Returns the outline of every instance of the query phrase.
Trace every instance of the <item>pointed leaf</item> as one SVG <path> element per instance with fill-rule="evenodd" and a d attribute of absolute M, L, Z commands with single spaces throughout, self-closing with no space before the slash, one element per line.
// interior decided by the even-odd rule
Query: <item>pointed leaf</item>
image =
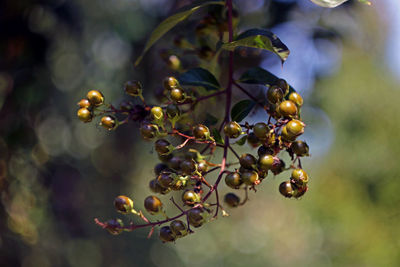
<path fill-rule="evenodd" d="M 218 130 L 214 128 L 213 130 L 212 128 L 212 135 L 216 143 L 219 144 L 224 145 L 224 141 L 221 136 Z"/>
<path fill-rule="evenodd" d="M 211 74 L 208 70 L 201 68 L 193 68 L 184 73 L 180 75 L 178 79 L 181 85 L 186 85 L 201 86 L 205 88 L 207 91 L 216 90 L 220 89 L 220 86 L 217 80 L 212 73 Z"/>
<path fill-rule="evenodd" d="M 256 104 L 257 103 L 251 100 L 247 99 L 245 100 L 243 100 L 235 104 L 231 111 L 231 119 L 234 121 L 239 122 L 241 121 L 249 114 Z"/>
<path fill-rule="evenodd" d="M 222 5 L 226 4 L 222 1 L 200 1 L 197 6 L 192 7 L 191 5 L 190 9 L 177 13 L 167 18 L 158 25 L 155 30 L 151 33 L 150 37 L 147 42 L 144 49 L 139 57 L 136 61 L 134 65 L 137 66 L 140 62 L 145 54 L 160 38 L 174 27 L 179 23 L 186 19 L 196 11 L 200 8 L 209 5 L 213 5 L 217 4 Z"/>
<path fill-rule="evenodd" d="M 287 47 L 276 35 L 269 31 L 264 29 L 250 29 L 241 34 L 237 37 L 235 41 L 223 44 L 222 47 L 223 49 L 233 51 L 237 47 L 249 47 L 262 49 L 270 51 L 274 53 L 280 57 L 282 64 L 286 60 L 290 53 L 289 49 Z"/>
<path fill-rule="evenodd" d="M 279 78 L 270 72 L 260 67 L 255 67 L 248 70 L 244 73 L 242 75 L 239 80 L 240 83 L 255 84 L 267 85 L 270 86 L 276 84 L 276 83 Z M 289 85 L 289 93 L 293 92 L 297 92 L 296 91 L 293 87 Z"/>

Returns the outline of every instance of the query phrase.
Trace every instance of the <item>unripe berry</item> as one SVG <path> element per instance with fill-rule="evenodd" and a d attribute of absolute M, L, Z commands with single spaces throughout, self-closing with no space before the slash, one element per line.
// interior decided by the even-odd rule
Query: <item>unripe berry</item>
<path fill-rule="evenodd" d="M 201 208 L 195 208 L 188 211 L 187 215 L 190 225 L 191 225 L 197 228 L 198 227 L 202 226 L 205 221 L 205 217 L 206 215 L 205 211 Z"/>
<path fill-rule="evenodd" d="M 283 79 L 278 79 L 278 81 L 276 83 L 277 86 L 282 89 L 282 91 L 285 97 L 288 94 L 289 90 L 289 84 Z"/>
<path fill-rule="evenodd" d="M 180 111 L 178 106 L 173 104 L 169 104 L 171 105 L 168 105 L 166 109 L 166 113 L 168 117 L 169 118 L 173 118 L 180 115 L 181 112 Z"/>
<path fill-rule="evenodd" d="M 162 187 L 167 188 L 171 187 L 173 185 L 174 179 L 171 174 L 172 173 L 166 172 L 161 172 L 161 173 L 157 178 L 158 182 Z"/>
<path fill-rule="evenodd" d="M 88 99 L 82 99 L 76 104 L 81 108 L 89 108 L 91 105 Z"/>
<path fill-rule="evenodd" d="M 243 181 L 246 185 L 253 185 L 258 179 L 259 181 L 259 177 L 257 172 L 248 170 L 241 173 L 241 177 Z"/>
<path fill-rule="evenodd" d="M 160 185 L 158 181 L 158 179 L 154 179 L 149 182 L 149 187 L 152 192 L 162 194 L 166 194 L 172 189 L 168 188 L 165 188 Z"/>
<path fill-rule="evenodd" d="M 198 139 L 203 140 L 208 138 L 210 134 L 209 128 L 204 125 L 200 124 L 193 128 L 193 134 L 196 139 Z"/>
<path fill-rule="evenodd" d="M 154 214 L 160 212 L 162 209 L 162 205 L 163 207 L 161 200 L 155 196 L 148 196 L 144 201 L 144 206 L 147 211 L 152 214 Z"/>
<path fill-rule="evenodd" d="M 232 193 L 227 193 L 224 198 L 224 202 L 229 206 L 231 207 L 235 207 L 239 206 L 240 202 L 240 199 L 236 194 Z"/>
<path fill-rule="evenodd" d="M 255 164 L 257 163 L 257 161 L 255 157 L 250 154 L 244 154 L 240 157 L 239 161 L 241 166 L 247 169 L 253 169 Z"/>
<path fill-rule="evenodd" d="M 225 135 L 226 135 L 230 138 L 235 138 L 239 137 L 242 131 L 242 129 L 240 125 L 236 122 L 234 121 L 232 121 L 228 123 L 224 126 L 224 131 Z"/>
<path fill-rule="evenodd" d="M 290 121 L 286 124 L 286 129 L 288 134 L 295 136 L 298 136 L 304 133 L 304 128 L 305 124 L 302 121 L 294 119 Z"/>
<path fill-rule="evenodd" d="M 172 88 L 170 92 L 170 96 L 172 100 L 178 103 L 183 103 L 186 97 L 185 96 L 184 91 L 180 88 Z"/>
<path fill-rule="evenodd" d="M 306 142 L 300 141 L 299 140 L 297 141 L 292 143 L 291 148 L 293 152 L 294 153 L 298 156 L 308 156 L 309 154 L 309 147 Z"/>
<path fill-rule="evenodd" d="M 172 77 L 168 77 L 164 79 L 163 84 L 163 85 L 165 89 L 170 91 L 171 90 L 175 88 L 178 88 L 179 87 L 179 83 L 177 79 L 176 78 L 171 76 Z"/>
<path fill-rule="evenodd" d="M 285 162 L 283 160 L 279 159 L 279 162 L 275 162 L 273 165 L 272 169 L 271 170 L 275 176 L 276 175 L 277 175 L 284 171 L 285 167 Z"/>
<path fill-rule="evenodd" d="M 260 146 L 257 152 L 259 157 L 263 157 L 262 156 L 267 154 L 268 155 L 272 155 L 274 152 L 271 148 L 263 146 Z"/>
<path fill-rule="evenodd" d="M 163 117 L 164 116 L 162 108 L 157 106 L 154 106 L 151 110 L 151 118 L 154 120 L 161 120 Z"/>
<path fill-rule="evenodd" d="M 170 153 L 170 144 L 167 140 L 163 139 L 160 139 L 155 142 L 155 149 L 159 155 L 160 153 L 161 155 Z"/>
<path fill-rule="evenodd" d="M 309 178 L 308 174 L 302 169 L 298 168 L 292 171 L 291 178 L 294 182 L 295 184 L 299 186 L 303 186 L 307 184 L 308 182 Z"/>
<path fill-rule="evenodd" d="M 288 96 L 289 100 L 293 101 L 297 106 L 299 109 L 303 104 L 303 99 L 300 94 L 296 93 L 297 92 L 293 92 Z"/>
<path fill-rule="evenodd" d="M 197 164 L 197 169 L 199 172 L 204 174 L 205 173 L 208 171 L 208 163 L 207 165 L 206 161 L 202 160 L 203 161 L 199 161 Z"/>
<path fill-rule="evenodd" d="M 284 181 L 286 182 L 282 182 L 279 186 L 279 191 L 284 197 L 291 198 L 295 192 L 295 191 L 290 181 Z"/>
<path fill-rule="evenodd" d="M 294 135 L 288 132 L 286 125 L 282 128 L 281 136 L 283 141 L 286 142 L 294 142 L 296 138 L 296 135 Z"/>
<path fill-rule="evenodd" d="M 187 235 L 187 227 L 185 223 L 180 220 L 175 220 L 171 222 L 170 227 L 171 230 L 178 238 L 183 237 Z"/>
<path fill-rule="evenodd" d="M 103 116 L 101 119 L 100 125 L 106 129 L 110 131 L 111 130 L 115 129 L 115 128 L 117 124 L 115 118 L 111 116 Z"/>
<path fill-rule="evenodd" d="M 293 117 L 297 116 L 298 112 L 298 111 L 297 107 L 295 103 L 289 100 L 287 100 L 282 102 L 281 102 L 278 107 L 278 110 L 279 114 L 285 117 Z"/>
<path fill-rule="evenodd" d="M 91 121 L 93 117 L 93 116 L 90 110 L 86 108 L 80 108 L 77 113 L 77 115 L 79 119 L 80 121 L 81 119 L 81 121 L 86 123 Z"/>
<path fill-rule="evenodd" d="M 189 205 L 193 205 L 200 202 L 201 200 L 201 196 L 199 194 L 192 190 L 186 190 L 182 195 L 182 200 L 185 204 Z"/>
<path fill-rule="evenodd" d="M 96 90 L 92 90 L 88 92 L 87 97 L 88 101 L 92 104 L 90 105 L 96 106 L 94 107 L 101 106 L 104 102 L 104 97 L 101 92 L 100 92 Z"/>
<path fill-rule="evenodd" d="M 159 235 L 160 240 L 164 243 L 167 242 L 171 242 L 175 241 L 176 237 L 169 226 L 162 226 L 164 227 L 160 228 Z"/>
<path fill-rule="evenodd" d="M 114 201 L 114 205 L 117 211 L 123 214 L 127 214 L 132 212 L 133 211 L 134 203 L 129 197 L 123 195 L 119 195 L 121 196 L 116 197 Z"/>
<path fill-rule="evenodd" d="M 262 140 L 266 139 L 269 133 L 269 129 L 268 125 L 262 122 L 261 122 L 254 124 L 253 131 L 254 133 L 258 139 Z"/>
<path fill-rule="evenodd" d="M 140 132 L 143 138 L 147 140 L 151 139 L 157 136 L 158 130 L 158 126 L 154 124 L 143 123 L 140 128 Z"/>
<path fill-rule="evenodd" d="M 284 94 L 282 89 L 275 85 L 269 88 L 267 92 L 267 99 L 271 104 L 275 104 L 279 103 L 283 100 Z"/>
<path fill-rule="evenodd" d="M 197 169 L 196 163 L 192 160 L 191 160 L 188 159 L 181 162 L 180 167 L 181 170 L 184 174 L 189 175 L 193 174 Z"/>
<path fill-rule="evenodd" d="M 247 143 L 253 147 L 255 147 L 259 146 L 259 143 L 260 141 L 253 132 L 252 132 L 247 135 Z"/>
<path fill-rule="evenodd" d="M 124 86 L 124 89 L 127 94 L 131 96 L 136 97 L 140 95 L 141 95 L 142 91 L 142 86 L 140 82 L 135 80 L 133 81 L 127 81 Z"/>
<path fill-rule="evenodd" d="M 267 171 L 273 168 L 273 164 L 276 162 L 274 157 L 272 155 L 266 154 L 264 155 L 262 155 L 259 159 L 258 164 L 261 169 Z"/>
<path fill-rule="evenodd" d="M 121 219 L 110 219 L 112 220 L 108 220 L 106 223 L 105 229 L 110 233 L 113 235 L 117 235 L 121 233 L 122 233 L 123 229 L 121 228 L 125 226 L 124 225 Z"/>
<path fill-rule="evenodd" d="M 234 189 L 238 189 L 243 182 L 242 178 L 241 177 L 240 173 L 236 172 L 233 172 L 226 175 L 225 180 L 226 185 Z"/>

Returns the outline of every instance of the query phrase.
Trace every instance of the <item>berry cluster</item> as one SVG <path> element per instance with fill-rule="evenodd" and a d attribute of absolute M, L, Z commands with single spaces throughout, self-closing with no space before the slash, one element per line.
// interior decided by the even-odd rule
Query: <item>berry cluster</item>
<path fill-rule="evenodd" d="M 271 74 L 266 75 L 270 81 L 266 85 L 265 100 L 256 98 L 240 85 L 241 81 L 233 79 L 233 54 L 230 50 L 229 55 L 228 83 L 225 89 L 221 89 L 217 80 L 209 71 L 199 68 L 191 70 L 191 74 L 182 79 L 171 76 L 164 79 L 160 105 L 151 105 L 146 103 L 142 95 L 143 86 L 137 81 L 129 81 L 123 86 L 126 94 L 140 99 L 140 104 L 135 104 L 131 101 L 122 103 L 119 107 L 104 103 L 104 97 L 100 92 L 93 90 L 88 93 L 87 98 L 79 102 L 78 118 L 84 122 L 90 122 L 95 116 L 102 116 L 99 124 L 108 130 L 114 130 L 117 126 L 132 121 L 138 122 L 140 133 L 144 140 L 154 141 L 154 149 L 158 155 L 160 162 L 155 165 L 153 178 L 149 181 L 149 187 L 153 194 L 145 198 L 144 207 L 149 214 L 165 216 L 163 220 L 149 220 L 142 212 L 134 209 L 134 201 L 126 196 L 118 196 L 114 202 L 116 210 L 123 214 L 133 214 L 138 216 L 146 223 L 140 224 L 132 223 L 125 225 L 120 218 L 102 222 L 96 219 L 96 223 L 113 234 L 149 227 L 151 236 L 155 228 L 160 226 L 159 237 L 163 242 L 171 242 L 192 232 L 191 227 L 197 228 L 215 218 L 221 212 L 223 216 L 227 216 L 219 197 L 219 187 L 222 179 L 230 189 L 245 191 L 243 200 L 234 192 L 227 193 L 224 197 L 224 203 L 230 207 L 236 207 L 246 204 L 249 190 L 255 190 L 269 174 L 277 175 L 285 171 L 291 170 L 290 178 L 279 185 L 279 193 L 288 198 L 299 198 L 308 191 L 308 174 L 302 169 L 300 157 L 309 156 L 309 146 L 297 138 L 304 133 L 305 124 L 301 121 L 300 110 L 303 104 L 303 98 L 290 87 L 286 81 Z M 233 42 L 233 18 L 238 17 L 233 9 L 231 0 L 226 0 L 226 8 L 217 8 L 223 16 L 218 16 L 211 12 L 196 26 L 196 34 L 199 39 L 209 37 L 208 31 L 215 32 L 223 43 L 224 32 L 228 32 L 228 41 Z M 219 127 L 199 120 L 194 113 L 199 102 L 222 96 L 225 100 L 225 114 Z M 232 93 L 234 87 L 246 94 L 254 104 L 266 111 L 266 120 L 253 124 L 241 122 L 251 110 L 243 111 L 243 106 L 238 103 L 232 108 Z M 161 199 L 164 194 L 176 195 L 178 191 L 180 201 L 176 201 L 172 195 L 168 200 L 180 211 L 176 216 L 168 217 Z M 252 149 L 257 149 L 257 156 L 247 153 L 240 156 L 235 150 L 235 145 L 243 145 L 246 141 Z M 198 51 L 199 60 L 209 60 L 217 54 L 203 46 Z M 280 157 L 281 152 L 287 152 L 292 160 L 288 167 Z M 222 161 L 215 162 L 215 152 L 218 148 L 223 150 Z M 205 95 L 198 87 L 203 85 L 206 89 L 211 83 L 213 92 Z M 177 58 L 172 58 L 174 62 L 166 63 L 171 66 L 181 66 Z M 228 153 L 232 153 L 238 160 L 228 163 Z M 214 171 L 219 171 L 212 183 L 210 177 Z M 174 43 L 184 47 L 182 39 Z M 286 46 L 278 44 L 283 52 Z"/>

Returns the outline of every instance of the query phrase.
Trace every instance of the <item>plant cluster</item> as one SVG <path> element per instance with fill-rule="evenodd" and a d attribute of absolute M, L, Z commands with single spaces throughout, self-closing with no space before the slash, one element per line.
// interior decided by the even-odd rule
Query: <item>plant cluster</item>
<path fill-rule="evenodd" d="M 290 177 L 279 185 L 278 191 L 287 198 L 299 198 L 307 192 L 309 177 L 301 166 L 301 157 L 309 156 L 309 146 L 303 141 L 297 139 L 304 133 L 305 123 L 301 120 L 300 111 L 304 100 L 286 81 L 259 67 L 252 68 L 243 73 L 238 80 L 234 80 L 234 51 L 236 47 L 245 47 L 268 50 L 278 55 L 283 64 L 290 52 L 277 36 L 265 29 L 251 29 L 238 34 L 235 20 L 239 17 L 230 0 L 225 1 L 207 1 L 171 16 L 159 25 L 150 38 L 145 48 L 144 53 L 164 34 L 175 25 L 202 7 L 209 6 L 211 10 L 196 26 L 197 42 L 193 44 L 181 37 L 175 39 L 175 45 L 183 50 L 195 51 L 199 61 L 217 60 L 227 50 L 227 66 L 228 80 L 223 90 L 219 80 L 210 71 L 198 67 L 184 71 L 176 54 L 165 57 L 167 63 L 172 69 L 181 71 L 181 75 L 167 77 L 162 82 L 163 87 L 161 105 L 151 105 L 146 103 L 142 95 L 143 87 L 139 81 L 127 81 L 124 86 L 125 93 L 141 100 L 140 104 L 125 101 L 118 107 L 105 103 L 102 93 L 95 90 L 88 92 L 87 97 L 79 102 L 78 118 L 84 122 L 90 122 L 96 117 L 101 117 L 99 124 L 108 130 L 115 130 L 119 125 L 132 121 L 138 122 L 141 136 L 146 140 L 152 140 L 160 161 L 154 168 L 154 176 L 149 182 L 149 189 L 153 193 L 144 199 L 144 206 L 149 215 L 162 214 L 166 219 L 159 221 L 152 221 L 145 216 L 142 211 L 135 210 L 133 199 L 123 195 L 115 197 L 114 204 L 117 211 L 123 214 L 136 214 L 146 223 L 140 224 L 132 223 L 125 225 L 120 218 L 102 222 L 96 219 L 96 223 L 114 234 L 146 227 L 150 228 L 150 237 L 156 227 L 160 226 L 159 237 L 163 242 L 171 242 L 192 232 L 192 227 L 196 228 L 216 217 L 220 212 L 227 216 L 218 192 L 221 180 L 231 189 L 235 191 L 226 194 L 223 199 L 225 204 L 230 207 L 237 207 L 245 204 L 248 199 L 248 190 L 256 190 L 266 177 L 289 171 Z M 193 116 L 198 103 L 221 97 L 225 99 L 225 107 L 224 118 L 220 124 L 216 125 L 217 118 L 210 116 L 214 122 L 196 121 Z M 161 199 L 163 195 L 173 194 L 174 190 L 180 193 L 180 201 L 176 201 L 171 195 L 169 199 L 180 212 L 176 215 L 168 217 Z M 252 124 L 243 120 L 255 107 L 265 110 L 265 120 Z M 258 84 L 264 87 L 264 98 L 255 97 L 245 88 L 245 84 Z M 234 147 L 246 144 L 253 148 L 257 148 L 257 155 L 246 153 L 239 156 Z M 232 98 L 233 88 L 249 96 L 232 106 Z M 285 152 L 290 155 L 291 161 L 288 166 L 279 155 Z M 218 162 L 214 161 L 216 149 L 222 149 L 222 159 Z M 228 153 L 232 153 L 238 161 L 228 162 Z M 244 197 L 240 198 L 237 193 L 239 189 L 244 191 Z M 212 183 L 210 177 L 215 172 L 219 173 Z M 210 45 L 213 39 L 211 35 L 217 36 L 214 46 Z M 211 201 L 211 196 L 215 196 L 215 201 Z"/>

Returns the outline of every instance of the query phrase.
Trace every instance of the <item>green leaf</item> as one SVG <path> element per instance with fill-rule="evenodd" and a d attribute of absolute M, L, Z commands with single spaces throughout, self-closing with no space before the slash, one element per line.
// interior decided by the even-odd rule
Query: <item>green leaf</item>
<path fill-rule="evenodd" d="M 254 84 L 258 84 L 271 86 L 275 84 L 279 78 L 270 72 L 260 67 L 255 67 L 248 70 L 244 73 L 242 75 L 239 80 L 240 83 Z M 297 92 L 296 91 L 293 87 L 289 85 L 289 93 L 293 92 Z"/>
<path fill-rule="evenodd" d="M 212 128 L 212 135 L 214 138 L 216 143 L 219 144 L 224 145 L 224 141 L 221 136 L 218 130 L 214 128 L 213 130 Z"/>
<path fill-rule="evenodd" d="M 177 13 L 167 18 L 158 25 L 155 30 L 151 33 L 150 37 L 147 42 L 144 49 L 139 57 L 136 61 L 134 65 L 137 66 L 140 62 L 147 51 L 164 35 L 179 23 L 186 19 L 196 11 L 202 7 L 209 5 L 222 5 L 226 4 L 222 1 L 199 1 L 196 6 L 192 7 L 193 5 L 187 10 Z"/>
<path fill-rule="evenodd" d="M 241 121 L 249 114 L 256 104 L 257 103 L 251 100 L 247 99 L 245 100 L 243 100 L 235 104 L 231 111 L 231 119 L 234 121 L 239 122 Z"/>
<path fill-rule="evenodd" d="M 222 45 L 222 48 L 226 50 L 233 51 L 237 47 L 249 47 L 262 49 L 270 51 L 274 53 L 280 57 L 282 64 L 285 62 L 290 53 L 289 49 L 287 47 L 276 35 L 269 31 L 264 29 L 251 29 L 244 32 L 237 37 L 236 40 Z"/>
<path fill-rule="evenodd" d="M 216 90 L 220 89 L 220 86 L 217 80 L 212 73 L 211 74 L 208 70 L 201 68 L 193 68 L 184 73 L 180 75 L 178 79 L 181 85 L 186 85 L 201 86 L 205 88 L 207 91 Z"/>
<path fill-rule="evenodd" d="M 236 142 L 234 143 L 240 146 L 244 145 L 247 139 L 247 135 L 246 135 L 241 138 Z"/>

